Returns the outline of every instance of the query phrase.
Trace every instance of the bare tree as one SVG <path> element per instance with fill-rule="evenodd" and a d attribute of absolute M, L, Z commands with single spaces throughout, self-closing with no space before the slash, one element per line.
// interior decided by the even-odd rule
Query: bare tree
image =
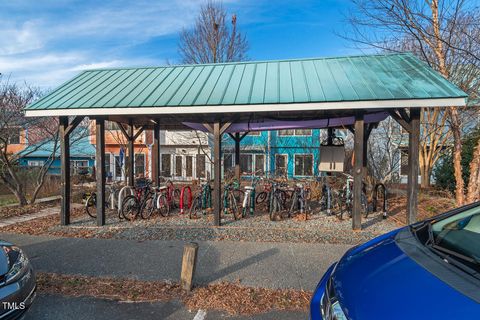
<path fill-rule="evenodd" d="M 222 4 L 218 2 L 209 1 L 201 7 L 199 16 L 197 18 L 193 29 L 185 29 L 180 33 L 179 52 L 184 63 L 192 64 L 230 62 L 246 60 L 246 55 L 248 48 L 248 43 L 244 34 L 237 30 L 237 16 L 232 14 L 230 26 L 226 23 L 227 13 Z"/>
<path fill-rule="evenodd" d="M 480 61 L 480 46 L 479 9 L 474 7 L 464 0 L 380 0 L 376 1 L 358 0 L 352 0 L 357 10 L 349 16 L 349 21 L 352 28 L 346 38 L 354 41 L 358 44 L 389 51 L 399 51 L 408 50 L 413 52 L 446 78 L 455 83 L 473 99 L 478 98 L 479 91 Z M 462 146 L 462 132 L 464 125 L 461 110 L 452 106 L 446 109 L 446 114 L 453 141 L 453 157 L 456 185 L 456 200 L 458 205 L 465 203 L 465 183 L 462 176 L 461 156 Z M 443 118 L 437 119 L 442 122 Z"/>
<path fill-rule="evenodd" d="M 45 182 L 45 178 L 54 161 L 58 156 L 59 149 L 58 120 L 52 117 L 26 118 L 23 110 L 26 105 L 41 95 L 40 90 L 25 85 L 21 87 L 0 78 L 0 180 L 14 195 L 21 206 L 30 203 L 34 203 Z M 47 153 L 46 159 L 38 167 L 26 169 L 20 166 L 20 160 L 29 156 L 40 150 Z M 27 169 L 30 179 L 24 177 Z"/>

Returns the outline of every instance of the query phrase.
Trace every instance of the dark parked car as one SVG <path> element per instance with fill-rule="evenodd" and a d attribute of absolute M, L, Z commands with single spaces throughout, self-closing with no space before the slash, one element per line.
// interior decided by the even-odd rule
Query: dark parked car
<path fill-rule="evenodd" d="M 31 305 L 35 297 L 36 290 L 35 275 L 31 265 L 25 253 L 18 247 L 12 244 L 0 240 L 0 320 L 20 319 Z"/>
<path fill-rule="evenodd" d="M 410 319 L 480 319 L 480 202 L 445 213 L 446 214 L 393 231 L 349 250 L 338 262 L 330 267 L 321 280 L 313 296 L 310 307 L 311 320 L 387 319 L 391 320 Z"/>

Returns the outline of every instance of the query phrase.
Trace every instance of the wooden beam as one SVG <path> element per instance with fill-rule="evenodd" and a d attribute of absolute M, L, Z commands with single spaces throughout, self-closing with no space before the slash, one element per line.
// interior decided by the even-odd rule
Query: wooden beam
<path fill-rule="evenodd" d="M 361 230 L 361 212 L 362 208 L 361 201 L 362 194 L 363 170 L 364 172 L 363 165 L 364 139 L 364 118 L 363 114 L 357 114 L 355 120 L 354 150 L 354 166 L 353 175 L 354 179 L 353 192 L 353 201 L 352 224 L 352 228 L 355 230 Z"/>
<path fill-rule="evenodd" d="M 128 186 L 134 186 L 134 159 L 135 155 L 134 148 L 134 140 L 129 138 L 128 143 L 128 158 L 126 162 L 127 166 L 127 182 Z M 133 138 L 134 134 L 134 128 L 132 120 L 130 119 L 128 127 L 128 136 Z"/>
<path fill-rule="evenodd" d="M 216 122 L 213 126 L 214 146 L 214 160 L 213 158 L 214 166 L 214 177 L 213 196 L 213 200 L 214 226 L 220 226 L 221 222 L 221 203 L 222 195 L 221 188 L 222 190 L 221 181 L 221 141 L 222 139 L 220 123 Z"/>
<path fill-rule="evenodd" d="M 157 124 L 154 125 L 153 133 L 153 137 L 152 158 L 152 179 L 153 183 L 157 186 L 159 186 L 160 182 L 160 126 Z"/>
<path fill-rule="evenodd" d="M 355 134 L 355 130 L 354 130 L 353 126 L 346 126 L 347 129 L 353 134 Z"/>
<path fill-rule="evenodd" d="M 220 133 L 221 135 L 229 128 L 232 123 L 233 122 L 229 122 L 225 123 L 221 126 Z"/>
<path fill-rule="evenodd" d="M 140 135 L 141 134 L 142 134 L 145 128 L 145 126 L 141 126 L 139 129 L 132 138 L 133 142 L 135 142 L 135 141 Z"/>
<path fill-rule="evenodd" d="M 392 118 L 408 132 L 411 132 L 411 127 L 410 123 L 407 120 L 403 119 L 401 115 L 394 110 L 388 110 L 389 113 Z"/>
<path fill-rule="evenodd" d="M 214 134 L 214 130 L 212 126 L 211 125 L 207 123 L 203 123 L 203 125 L 207 130 L 209 133 Z"/>
<path fill-rule="evenodd" d="M 243 133 L 240 137 L 240 141 L 244 139 L 242 138 L 245 138 L 250 132 L 251 131 L 247 131 L 243 132 Z"/>
<path fill-rule="evenodd" d="M 101 226 L 105 225 L 105 186 L 106 182 L 105 167 L 105 119 L 96 119 L 96 182 L 97 186 L 96 199 L 96 203 L 97 225 Z"/>
<path fill-rule="evenodd" d="M 68 117 L 59 117 L 59 132 L 61 155 L 61 192 L 62 196 L 61 203 L 61 225 L 70 225 L 70 191 L 71 187 L 70 174 L 70 143 L 69 136 L 66 132 L 68 127 Z"/>
<path fill-rule="evenodd" d="M 364 124 L 364 133 L 362 146 L 363 148 L 362 156 L 363 154 L 362 161 L 362 169 L 364 174 L 366 174 L 367 170 L 368 160 L 367 156 L 368 150 L 368 141 L 370 133 L 372 126 L 368 124 Z"/>
<path fill-rule="evenodd" d="M 72 131 L 82 122 L 85 117 L 83 116 L 76 116 L 68 126 L 65 131 L 65 133 L 68 137 Z"/>
<path fill-rule="evenodd" d="M 123 126 L 123 124 L 119 122 L 116 122 L 117 125 L 120 130 L 124 136 L 127 140 L 127 141 L 131 140 L 131 138 Z"/>
<path fill-rule="evenodd" d="M 409 134 L 408 159 L 407 191 L 407 220 L 408 224 L 416 223 L 417 218 L 418 196 L 418 184 L 419 162 L 419 150 L 420 128 L 420 108 L 412 108 L 410 111 L 410 121 L 411 131 Z"/>

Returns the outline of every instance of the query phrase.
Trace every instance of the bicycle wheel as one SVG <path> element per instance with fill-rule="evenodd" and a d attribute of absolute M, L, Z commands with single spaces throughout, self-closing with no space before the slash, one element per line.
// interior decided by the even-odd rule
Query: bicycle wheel
<path fill-rule="evenodd" d="M 235 199 L 237 204 L 241 204 L 243 201 L 244 196 L 245 194 L 243 190 L 237 189 L 233 189 L 231 192 L 233 195 Z"/>
<path fill-rule="evenodd" d="M 202 194 L 200 194 L 196 196 L 192 202 L 192 205 L 189 210 L 189 218 L 192 219 L 198 219 L 202 214 Z"/>
<path fill-rule="evenodd" d="M 167 200 L 166 195 L 162 193 L 162 194 L 159 195 L 157 199 L 156 207 L 158 211 L 161 216 L 166 217 L 169 215 L 170 211 L 170 207 Z"/>
<path fill-rule="evenodd" d="M 140 207 L 139 203 L 136 197 L 132 195 L 126 196 L 122 203 L 122 207 L 121 212 L 122 210 L 122 215 L 126 220 L 131 221 L 132 221 L 138 216 Z"/>
<path fill-rule="evenodd" d="M 231 212 L 233 215 L 235 220 L 239 220 L 242 216 L 242 212 L 240 207 L 237 201 L 236 197 L 232 191 L 229 196 L 230 198 L 230 208 Z"/>
<path fill-rule="evenodd" d="M 267 200 L 268 196 L 267 192 L 263 191 L 259 193 L 258 193 L 256 197 L 256 204 L 261 204 L 265 202 Z"/>
<path fill-rule="evenodd" d="M 279 195 L 277 194 L 273 194 L 273 192 L 270 198 L 269 215 L 271 221 L 275 221 L 275 215 L 279 210 L 280 202 L 279 204 L 280 199 L 278 199 Z"/>
<path fill-rule="evenodd" d="M 298 208 L 299 204 L 299 200 L 298 195 L 296 192 L 292 195 L 292 202 L 287 214 L 289 219 L 294 213 L 295 213 Z"/>
<path fill-rule="evenodd" d="M 155 210 L 156 205 L 154 196 L 151 193 L 147 195 L 142 207 L 140 211 L 141 215 L 141 216 L 143 219 L 147 219 L 151 217 L 152 214 Z"/>
<path fill-rule="evenodd" d="M 96 195 L 97 194 L 93 193 L 88 197 L 87 197 L 85 205 L 85 210 L 88 215 L 92 218 L 96 218 Z"/>

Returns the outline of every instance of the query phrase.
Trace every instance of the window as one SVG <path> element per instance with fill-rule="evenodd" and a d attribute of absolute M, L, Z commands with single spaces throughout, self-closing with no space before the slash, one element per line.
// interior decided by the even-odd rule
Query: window
<path fill-rule="evenodd" d="M 312 134 L 312 130 L 310 129 L 296 129 L 295 131 L 295 135 L 298 136 L 311 136 Z"/>
<path fill-rule="evenodd" d="M 234 166 L 233 161 L 233 154 L 229 153 L 224 153 L 223 156 L 223 162 L 224 172 L 230 169 Z"/>
<path fill-rule="evenodd" d="M 115 161 L 115 177 L 119 179 L 123 178 L 122 177 L 122 174 L 123 160 L 119 155 L 115 155 L 114 157 Z"/>
<path fill-rule="evenodd" d="M 206 176 L 205 163 L 206 165 L 206 156 L 203 154 L 197 154 L 196 157 L 196 177 L 199 178 L 205 178 Z"/>
<path fill-rule="evenodd" d="M 312 134 L 312 130 L 310 129 L 287 129 L 285 130 L 279 130 L 278 133 L 279 136 L 294 136 L 292 135 L 299 136 L 311 136 Z"/>
<path fill-rule="evenodd" d="M 112 162 L 112 154 L 108 153 L 105 153 L 105 169 L 106 175 L 107 177 L 111 177 L 112 175 L 111 160 Z"/>
<path fill-rule="evenodd" d="M 186 156 L 186 177 L 192 177 L 193 173 L 193 156 Z"/>
<path fill-rule="evenodd" d="M 252 171 L 253 163 L 253 159 L 252 154 L 241 154 L 240 157 L 240 168 L 241 172 L 251 173 Z"/>
<path fill-rule="evenodd" d="M 261 154 L 256 154 L 255 157 L 255 173 L 257 174 L 261 174 L 264 172 L 265 166 L 265 155 Z"/>
<path fill-rule="evenodd" d="M 106 121 L 105 124 L 105 130 L 119 130 L 118 125 L 116 122 L 110 121 Z"/>
<path fill-rule="evenodd" d="M 161 157 L 161 175 L 165 177 L 170 177 L 171 175 L 171 155 L 169 154 L 162 154 Z"/>
<path fill-rule="evenodd" d="M 175 175 L 179 177 L 180 177 L 184 174 L 182 174 L 183 168 L 183 156 L 179 155 L 175 156 Z"/>
<path fill-rule="evenodd" d="M 15 128 L 13 128 L 9 130 L 9 137 L 8 137 L 10 145 L 11 144 L 20 144 L 20 137 L 21 129 Z"/>
<path fill-rule="evenodd" d="M 287 174 L 287 155 L 280 154 L 276 154 L 275 157 L 275 173 L 278 175 L 283 176 Z"/>
<path fill-rule="evenodd" d="M 135 158 L 134 162 L 135 168 L 135 176 L 144 176 L 145 174 L 145 154 L 141 153 L 142 154 L 135 154 Z"/>
<path fill-rule="evenodd" d="M 305 155 L 295 155 L 295 162 L 294 171 L 296 176 L 312 176 L 313 174 L 313 155 L 311 154 L 307 154 Z"/>
<path fill-rule="evenodd" d="M 287 129 L 289 130 L 279 130 L 278 133 L 279 136 L 290 136 L 294 135 L 295 130 L 291 129 Z"/>
<path fill-rule="evenodd" d="M 31 167 L 42 167 L 44 165 L 44 161 L 40 160 L 29 160 L 27 163 L 28 166 Z"/>
<path fill-rule="evenodd" d="M 261 135 L 261 131 L 250 131 L 248 134 L 248 136 L 259 136 Z"/>
<path fill-rule="evenodd" d="M 88 174 L 89 170 L 88 164 L 88 160 L 71 160 L 70 164 L 71 168 L 71 172 L 74 174 Z"/>

